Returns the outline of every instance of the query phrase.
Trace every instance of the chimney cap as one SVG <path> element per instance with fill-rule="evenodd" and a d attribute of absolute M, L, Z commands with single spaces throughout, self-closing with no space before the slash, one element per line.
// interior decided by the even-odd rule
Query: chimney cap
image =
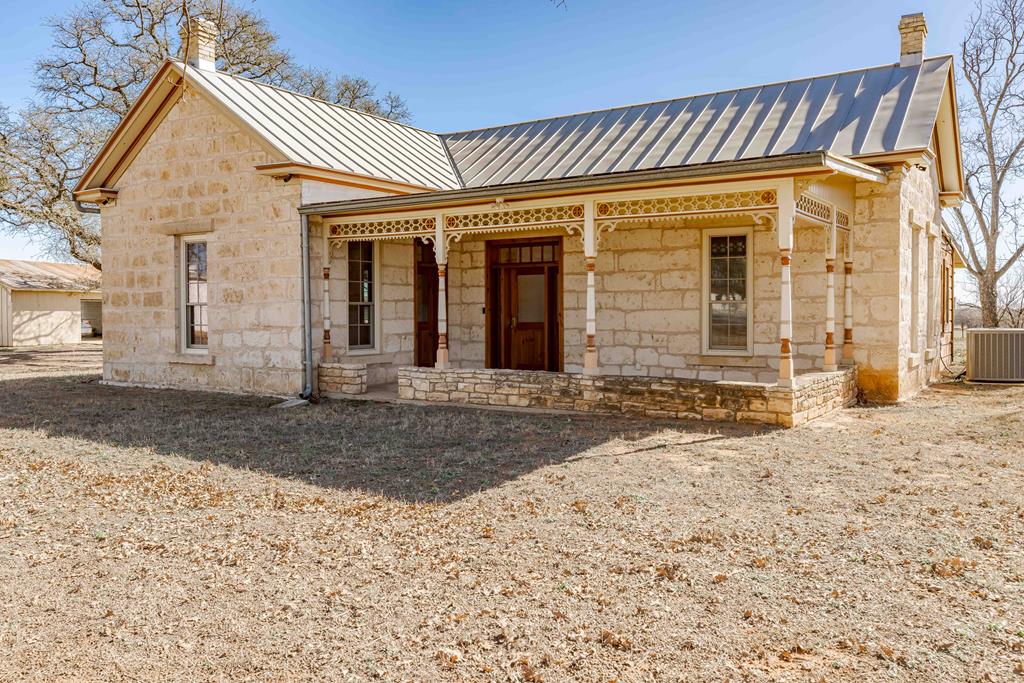
<path fill-rule="evenodd" d="M 179 32 L 181 38 L 183 61 L 194 67 L 206 70 L 216 70 L 216 40 L 219 34 L 218 28 L 215 23 L 200 16 L 190 17 L 190 18 L 181 25 Z"/>
<path fill-rule="evenodd" d="M 923 60 L 925 44 L 925 38 L 927 34 L 927 24 L 923 12 L 902 15 L 898 26 L 901 40 L 900 51 L 900 66 L 911 66 L 920 64 Z"/>

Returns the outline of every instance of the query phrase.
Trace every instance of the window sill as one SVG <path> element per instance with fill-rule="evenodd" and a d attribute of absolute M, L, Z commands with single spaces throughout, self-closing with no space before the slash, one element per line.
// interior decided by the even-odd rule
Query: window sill
<path fill-rule="evenodd" d="M 382 352 L 376 348 L 359 348 L 357 349 L 350 349 L 345 352 L 344 356 L 363 356 L 378 355 Z"/>
<path fill-rule="evenodd" d="M 752 353 L 742 352 L 724 352 L 706 351 L 700 355 L 689 356 L 685 358 L 687 365 L 728 367 L 767 367 L 767 359 L 763 357 L 755 357 Z"/>
<path fill-rule="evenodd" d="M 215 364 L 214 357 L 207 353 L 177 353 L 170 357 L 169 362 L 173 364 L 202 365 L 206 365 L 211 366 Z"/>

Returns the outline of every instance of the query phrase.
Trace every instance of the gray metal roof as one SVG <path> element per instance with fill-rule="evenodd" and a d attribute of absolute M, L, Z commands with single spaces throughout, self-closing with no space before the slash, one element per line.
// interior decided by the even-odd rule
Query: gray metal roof
<path fill-rule="evenodd" d="M 200 86 L 230 111 L 254 129 L 290 161 L 371 177 L 439 189 L 452 189 L 461 187 L 438 135 L 386 119 L 240 77 L 219 72 L 188 67 L 186 71 L 189 79 Z M 180 62 L 174 62 L 180 72 L 184 67 Z"/>
<path fill-rule="evenodd" d="M 825 150 L 849 157 L 928 148 L 952 59 L 944 55 L 910 67 L 891 65 L 703 95 L 442 135 L 443 140 L 466 188 L 746 159 Z"/>
<path fill-rule="evenodd" d="M 59 291 L 92 292 L 100 289 L 100 271 L 87 265 L 21 260 L 12 260 L 0 259 L 0 284 L 12 290 L 50 290 Z"/>

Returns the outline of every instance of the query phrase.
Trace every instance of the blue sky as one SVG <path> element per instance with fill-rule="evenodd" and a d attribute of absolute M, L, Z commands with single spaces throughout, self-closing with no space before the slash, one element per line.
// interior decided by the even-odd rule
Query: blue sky
<path fill-rule="evenodd" d="M 927 54 L 954 53 L 972 3 L 934 0 L 869 0 L 809 3 L 803 0 L 699 2 L 676 0 L 623 3 L 609 0 L 570 0 L 563 9 L 546 0 L 417 2 L 407 1 L 330 2 L 263 0 L 256 5 L 298 60 L 367 78 L 407 99 L 414 124 L 440 133 L 864 67 L 898 61 L 898 21 L 901 14 L 924 10 L 929 26 Z M 75 4 L 65 0 L 37 0 L 5 8 L 5 40 L 0 42 L 0 102 L 15 107 L 31 96 L 33 60 L 48 49 L 51 39 L 44 21 Z M 21 240 L 0 235 L 0 257 L 38 257 L 37 249 Z"/>

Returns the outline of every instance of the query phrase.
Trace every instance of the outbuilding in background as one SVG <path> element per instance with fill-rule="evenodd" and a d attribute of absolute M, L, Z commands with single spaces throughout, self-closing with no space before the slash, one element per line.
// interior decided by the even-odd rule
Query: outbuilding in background
<path fill-rule="evenodd" d="M 77 343 L 85 336 L 99 336 L 102 332 L 102 308 L 100 292 L 100 272 L 91 266 L 50 262 L 15 260 L 0 260 L 0 347 L 56 345 Z"/>

